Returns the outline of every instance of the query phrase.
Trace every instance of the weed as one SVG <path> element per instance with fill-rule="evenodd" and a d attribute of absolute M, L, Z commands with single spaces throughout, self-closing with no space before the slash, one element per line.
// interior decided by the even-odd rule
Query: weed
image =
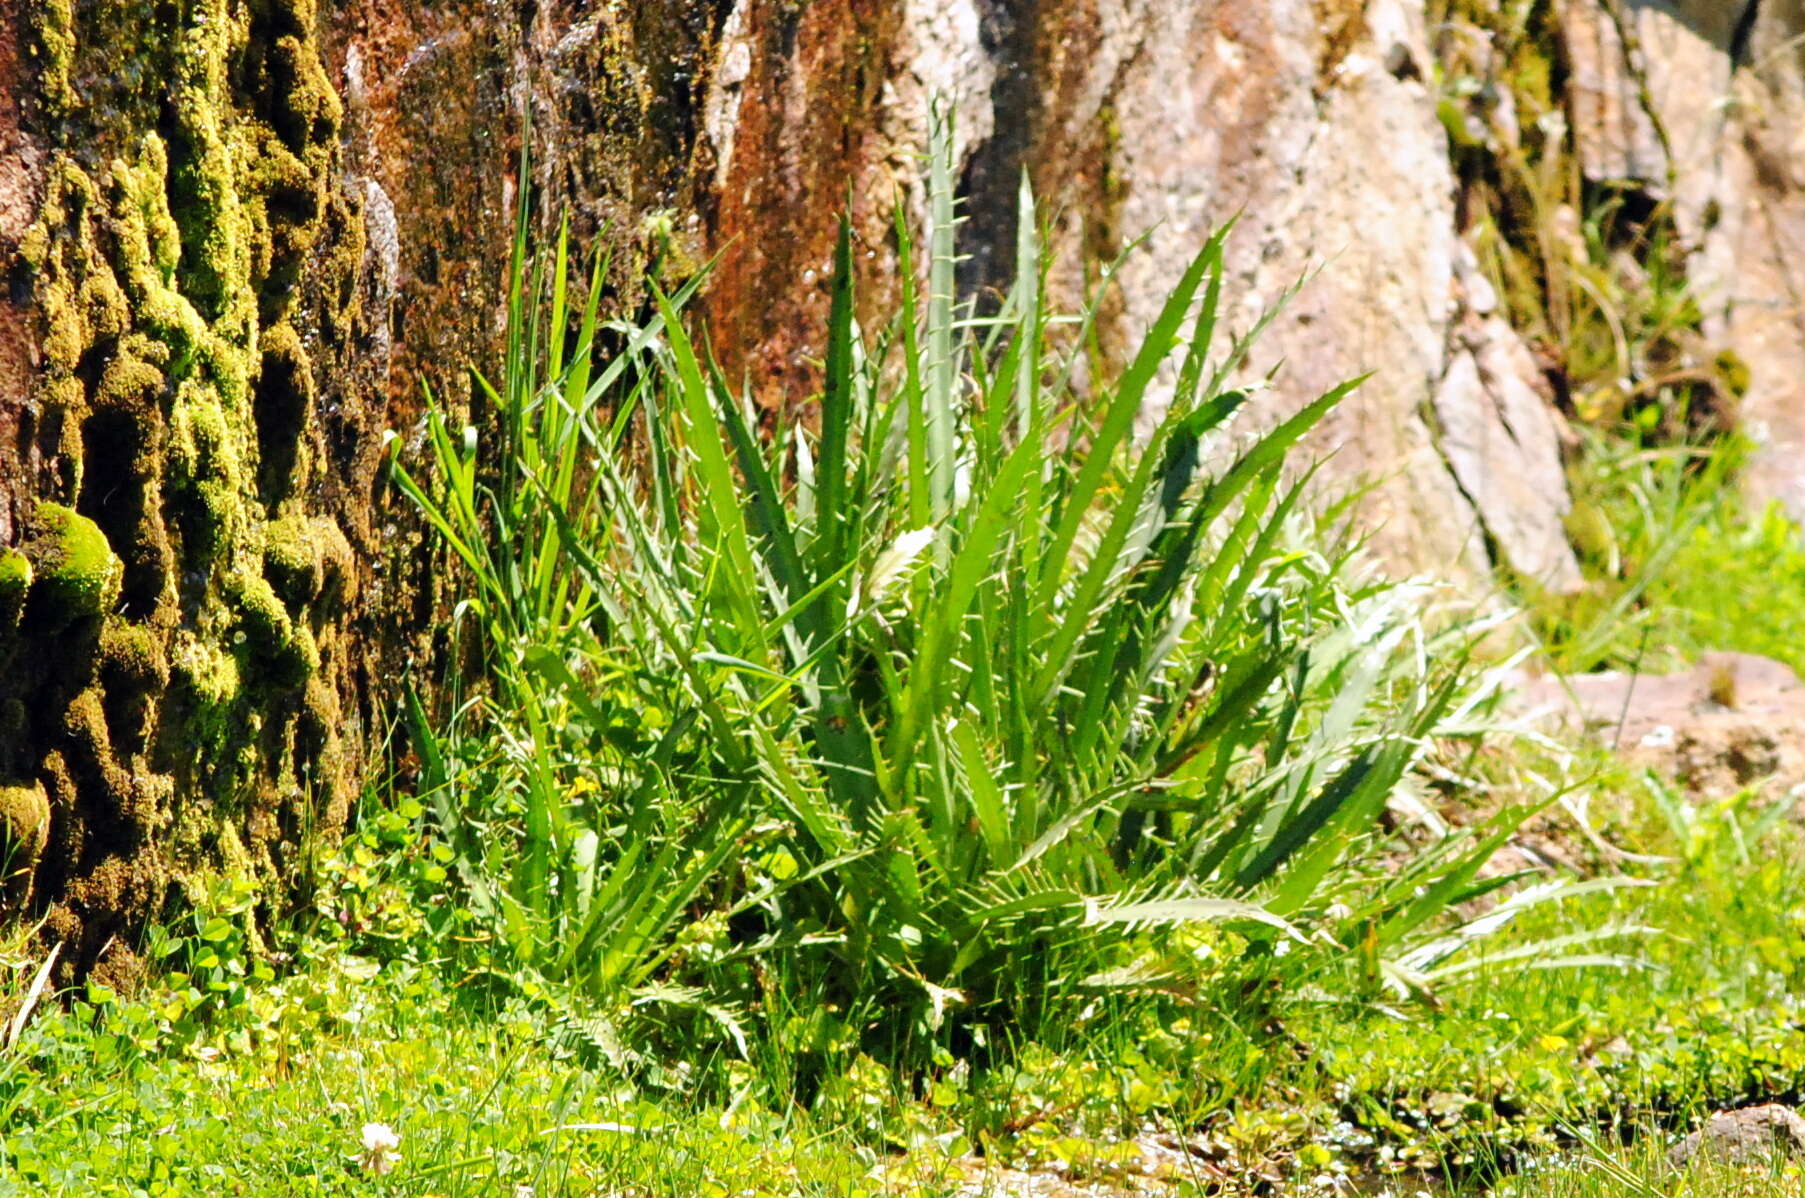
<path fill-rule="evenodd" d="M 1805 554 L 1798 528 L 1776 505 L 1757 513 L 1748 512 L 1733 480 L 1746 448 L 1733 438 L 1710 445 L 1643 449 L 1604 435 L 1590 435 L 1583 468 L 1575 474 L 1575 524 L 1591 535 L 1577 536 L 1588 585 L 1572 597 L 1529 596 L 1533 625 L 1557 668 L 1579 672 L 1602 668 L 1667 669 L 1716 649 L 1757 653 L 1805 670 L 1800 647 L 1805 630 Z"/>

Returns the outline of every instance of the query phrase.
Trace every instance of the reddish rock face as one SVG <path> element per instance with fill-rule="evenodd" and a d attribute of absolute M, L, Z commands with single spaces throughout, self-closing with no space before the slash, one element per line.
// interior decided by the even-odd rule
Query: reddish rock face
<path fill-rule="evenodd" d="M 0 5 L 0 163 L 6 164 L 0 171 L 0 250 L 7 251 L 20 243 L 36 216 L 41 190 L 41 151 L 23 122 L 29 84 L 21 41 L 23 0 L 5 0 Z M 25 400 L 31 391 L 38 361 L 38 347 L 29 307 L 13 285 L 0 292 L 0 480 L 20 479 L 24 468 L 19 456 Z M 14 488 L 0 486 L 0 543 L 12 544 L 17 496 L 5 493 Z"/>

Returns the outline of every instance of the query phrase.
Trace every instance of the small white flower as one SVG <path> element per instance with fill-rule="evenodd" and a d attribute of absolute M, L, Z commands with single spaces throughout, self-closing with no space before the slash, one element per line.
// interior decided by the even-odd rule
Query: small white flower
<path fill-rule="evenodd" d="M 514 1188 L 513 1193 L 513 1198 L 535 1198 L 535 1191 L 532 1185 L 521 1183 L 517 1183 Z"/>
<path fill-rule="evenodd" d="M 360 1165 L 365 1171 L 378 1175 L 384 1175 L 392 1171 L 400 1156 L 398 1149 L 401 1137 L 388 1125 L 378 1122 L 367 1122 L 361 1128 L 362 1152 L 358 1159 Z"/>

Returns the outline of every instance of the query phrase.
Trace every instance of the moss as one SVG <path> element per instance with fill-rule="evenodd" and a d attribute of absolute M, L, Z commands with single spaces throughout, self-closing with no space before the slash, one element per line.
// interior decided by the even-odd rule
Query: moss
<path fill-rule="evenodd" d="M 40 502 L 35 510 L 34 537 L 24 552 L 32 559 L 36 578 L 30 594 L 32 610 L 43 614 L 50 627 L 61 628 L 74 621 L 98 616 L 110 608 L 118 597 L 123 567 L 95 522 L 58 503 Z"/>
<path fill-rule="evenodd" d="M 322 585 L 323 557 L 314 522 L 299 515 L 282 518 L 265 526 L 264 575 L 284 603 L 294 609 L 309 605 L 319 593 Z"/>
<path fill-rule="evenodd" d="M 0 637 L 8 634 L 16 627 L 32 582 L 33 572 L 30 559 L 17 549 L 8 549 L 0 553 Z"/>
<path fill-rule="evenodd" d="M 286 322 L 274 325 L 265 331 L 261 344 L 263 384 L 279 386 L 293 393 L 290 424 L 279 431 L 289 436 L 299 435 L 307 406 L 312 403 L 316 393 L 311 364 L 298 335 L 292 325 Z"/>
<path fill-rule="evenodd" d="M 353 588 L 353 557 L 337 525 L 306 510 L 320 483 L 312 450 L 316 355 L 352 353 L 362 223 L 343 197 L 337 160 L 342 111 L 319 51 L 315 0 L 40 1 L 26 5 L 46 158 L 38 216 L 19 244 L 19 278 L 39 319 L 42 368 L 29 401 L 41 470 L 11 490 L 15 500 L 50 499 L 24 521 L 23 554 L 0 554 L 0 676 L 0 713 L 18 713 L 16 727 L 0 728 L 0 777 L 43 778 L 59 814 L 45 871 L 54 925 L 76 955 L 98 953 L 133 908 L 140 919 L 166 884 L 176 822 L 209 827 L 259 811 L 271 828 L 298 779 L 326 769 L 318 705 L 295 692 L 345 686 L 341 670 L 320 681 L 320 637 L 334 647 L 340 634 L 323 616 Z M 130 843 L 109 839 L 109 811 L 117 808 L 139 829 Z"/>
<path fill-rule="evenodd" d="M 355 556 L 343 532 L 331 517 L 290 515 L 265 525 L 264 575 L 291 612 L 309 608 L 322 617 L 340 609 L 355 596 Z"/>
<path fill-rule="evenodd" d="M 24 554 L 14 548 L 0 552 L 0 602 L 22 599 L 31 582 L 32 576 L 31 564 Z"/>
<path fill-rule="evenodd" d="M 239 574 L 228 579 L 226 585 L 239 617 L 241 629 L 256 647 L 280 645 L 292 638 L 292 622 L 287 611 L 266 579 Z"/>
<path fill-rule="evenodd" d="M 231 425 L 216 393 L 211 388 L 190 382 L 178 392 L 171 419 L 169 484 L 178 500 L 177 517 L 196 561 L 209 563 L 223 547 L 234 541 L 245 510 L 239 480 L 238 452 Z"/>
<path fill-rule="evenodd" d="M 35 53 L 40 95 L 47 112 L 59 116 L 67 113 L 78 103 L 73 83 L 73 65 L 75 50 L 75 20 L 72 0 L 38 0 L 35 16 Z"/>
<path fill-rule="evenodd" d="M 151 628 L 119 619 L 110 619 L 103 630 L 101 646 L 102 663 L 116 683 L 115 689 L 143 691 L 160 690 L 169 684 L 170 669 L 163 643 Z"/>
<path fill-rule="evenodd" d="M 238 49 L 246 42 L 245 10 L 222 0 L 199 0 L 191 6 L 175 61 L 169 96 L 173 138 L 182 150 L 183 165 L 173 181 L 184 249 L 179 271 L 181 287 L 222 337 L 239 346 L 250 344 L 256 315 L 243 283 L 252 276 L 252 247 L 234 169 L 228 70 L 239 57 Z"/>
<path fill-rule="evenodd" d="M 100 648 L 100 673 L 107 726 L 116 745 L 133 754 L 144 752 L 152 740 L 159 709 L 159 695 L 168 687 L 170 671 L 163 642 L 154 629 L 113 616 L 104 624 Z"/>
<path fill-rule="evenodd" d="M 110 271 L 92 273 L 77 291 L 77 304 L 85 318 L 87 335 L 91 341 L 101 341 L 118 337 L 127 332 L 131 324 L 131 313 L 127 298 Z"/>
<path fill-rule="evenodd" d="M 313 414 L 316 391 L 312 367 L 298 335 L 289 323 L 281 323 L 266 331 L 261 346 L 261 372 L 255 391 L 254 415 L 259 453 L 259 491 L 265 504 L 274 508 L 289 496 L 306 474 L 309 464 L 303 451 L 303 434 Z"/>
<path fill-rule="evenodd" d="M 213 333 L 197 309 L 175 286 L 175 270 L 181 255 L 181 232 L 168 207 L 168 154 L 163 140 L 153 132 L 144 136 L 137 161 L 131 164 L 117 159 L 111 163 L 112 195 L 111 215 L 124 291 L 129 295 L 139 325 L 171 347 L 178 363 L 185 364 L 197 355 L 207 353 L 210 361 L 218 356 L 218 347 L 211 344 Z"/>
<path fill-rule="evenodd" d="M 280 664 L 284 672 L 282 680 L 289 686 L 301 685 L 318 673 L 321 662 L 318 644 L 311 630 L 304 621 L 294 621 L 292 639 L 282 647 Z"/>
<path fill-rule="evenodd" d="M 243 695 L 242 676 L 236 655 L 227 652 L 210 642 L 190 637 L 179 638 L 170 658 L 173 681 L 185 691 L 187 696 L 208 710 L 224 709 L 236 703 Z"/>
<path fill-rule="evenodd" d="M 159 368 L 131 353 L 121 352 L 109 361 L 95 391 L 92 407 L 127 412 L 142 417 L 154 411 L 165 383 L 164 375 Z M 120 468 L 131 469 L 132 463 L 116 463 Z"/>
<path fill-rule="evenodd" d="M 35 300 L 43 321 L 42 348 L 53 373 L 66 374 L 74 371 L 95 339 L 78 294 L 84 281 L 108 272 L 94 239 L 93 218 L 96 200 L 92 182 L 70 156 L 57 156 L 46 172 L 46 195 L 38 219 L 21 243 L 20 256 L 35 278 Z"/>
<path fill-rule="evenodd" d="M 239 627 L 253 655 L 268 668 L 272 681 L 283 687 L 301 686 L 317 669 L 319 664 L 317 646 L 305 623 L 294 620 L 267 580 L 260 576 L 241 574 L 228 579 L 227 586 L 237 612 Z"/>
<path fill-rule="evenodd" d="M 319 220 L 327 203 L 328 160 L 342 117 L 342 108 L 316 55 L 293 34 L 276 38 L 265 63 L 276 97 L 271 126 L 259 130 L 256 163 L 258 189 L 272 198 L 286 219 L 269 221 L 263 273 L 278 287 L 284 300 L 319 232 Z"/>
<path fill-rule="evenodd" d="M 98 799 L 103 818 L 94 830 L 116 849 L 135 849 L 149 820 L 155 813 L 143 810 L 132 774 L 121 762 L 114 745 L 101 686 L 93 685 L 84 688 L 64 710 L 65 743 L 74 751 L 69 755 L 91 799 Z"/>
<path fill-rule="evenodd" d="M 239 658 L 212 642 L 184 634 L 179 637 L 170 654 L 171 686 L 184 715 L 183 724 L 197 755 L 212 757 L 229 741 L 234 731 L 234 715 L 246 696 Z"/>
<path fill-rule="evenodd" d="M 49 835 L 51 811 L 47 794 L 42 784 L 35 782 L 0 784 L 0 859 L 4 880 L 0 887 L 14 906 L 21 906 L 29 900 L 34 875 L 43 858 Z"/>
<path fill-rule="evenodd" d="M 1510 44 L 1511 53 L 1508 65 L 1508 83 L 1515 97 L 1530 121 L 1539 121 L 1542 115 L 1562 109 L 1563 101 L 1555 89 L 1556 57 L 1565 37 L 1553 6 L 1536 6 L 1535 10 L 1526 13 L 1523 36 L 1512 40 Z"/>

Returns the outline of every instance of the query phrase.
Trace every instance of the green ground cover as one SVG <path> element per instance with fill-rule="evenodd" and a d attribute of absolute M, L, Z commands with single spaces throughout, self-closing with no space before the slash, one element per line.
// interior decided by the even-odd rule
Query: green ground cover
<path fill-rule="evenodd" d="M 1606 1195 L 1759 1193 L 1763 1177 L 1702 1164 L 1689 1183 L 1660 1160 L 1673 1135 L 1716 1106 L 1796 1093 L 1804 1082 L 1805 842 L 1752 797 L 1698 810 L 1617 774 L 1600 835 L 1669 860 L 1632 867 L 1647 883 L 1531 909 L 1487 948 L 1497 958 L 1580 927 L 1623 929 L 1613 947 L 1634 964 L 1537 971 L 1482 968 L 1427 995 L 1359 997 L 1356 984 L 1335 979 L 1267 1006 L 1263 1031 L 1239 1013 L 1138 1002 L 1080 1014 L 1061 1034 L 983 1066 L 954 1060 L 921 1085 L 856 1053 L 834 1063 L 839 1082 L 799 1109 L 769 1042 L 728 1053 L 706 1087 L 673 1060 L 660 1077 L 610 1062 L 553 997 L 461 976 L 414 952 L 417 885 L 433 853 L 421 820 L 379 817 L 330 864 L 311 919 L 278 944 L 251 945 L 250 903 L 230 892 L 159 941 L 166 973 L 132 997 L 93 992 L 43 1007 L 4 1055 L 5 1192 L 25 1194 L 505 1194 L 529 1185 L 537 1195 L 962 1193 L 964 1156 L 1106 1183 L 1124 1155 L 1120 1140 L 1149 1131 L 1182 1132 L 1205 1147 L 1196 1178 L 1173 1177 L 1177 1192 L 1238 1192 L 1266 1174 L 1303 1193 L 1314 1179 L 1346 1177 L 1398 1192 Z M 363 1124 L 382 1123 L 401 1136 L 392 1170 L 379 1173 L 363 1147 Z M 9 996 L 17 1002 L 39 962 L 19 945 L 6 957 Z"/>
<path fill-rule="evenodd" d="M 1705 446 L 1646 448 L 1598 437 L 1591 439 L 1575 474 L 1576 512 L 1572 522 L 1588 578 L 1588 587 L 1573 597 L 1536 596 L 1530 604 L 1553 664 L 1579 672 L 1601 668 L 1663 670 L 1713 649 L 1757 653 L 1805 670 L 1805 550 L 1796 525 L 1776 506 L 1760 512 L 1745 508 L 1733 479 L 1749 448 L 1732 437 Z"/>

